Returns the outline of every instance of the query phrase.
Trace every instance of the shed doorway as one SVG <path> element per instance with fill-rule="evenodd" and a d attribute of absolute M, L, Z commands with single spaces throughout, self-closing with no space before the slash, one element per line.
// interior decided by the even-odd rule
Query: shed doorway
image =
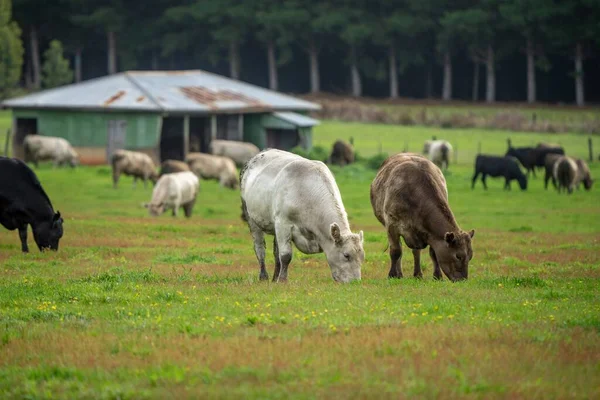
<path fill-rule="evenodd" d="M 210 125 L 210 117 L 191 117 L 189 121 L 190 122 L 189 133 L 189 152 L 196 152 L 209 153 L 209 148 L 211 140 Z"/>
<path fill-rule="evenodd" d="M 160 158 L 161 162 L 169 159 L 176 160 L 184 160 L 185 155 L 184 140 L 184 117 L 163 117 L 160 141 Z"/>
<path fill-rule="evenodd" d="M 15 131 L 13 135 L 12 152 L 12 156 L 24 160 L 25 153 L 24 155 L 23 143 L 25 138 L 28 135 L 38 134 L 38 129 L 37 118 L 16 118 L 15 123 Z"/>
<path fill-rule="evenodd" d="M 299 145 L 300 143 L 300 138 L 297 129 L 266 129 L 266 142 L 268 148 L 271 148 L 283 150 L 289 150 Z"/>

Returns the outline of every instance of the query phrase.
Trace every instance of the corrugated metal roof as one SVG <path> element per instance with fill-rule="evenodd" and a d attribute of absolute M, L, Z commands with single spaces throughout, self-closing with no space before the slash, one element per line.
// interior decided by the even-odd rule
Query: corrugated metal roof
<path fill-rule="evenodd" d="M 290 123 L 299 127 L 309 127 L 317 125 L 320 123 L 318 120 L 293 112 L 274 112 L 273 114 L 274 116 Z"/>
<path fill-rule="evenodd" d="M 95 109 L 103 109 L 115 111 L 144 111 L 201 113 L 247 111 L 286 111 L 290 110 L 307 111 L 320 109 L 320 105 L 253 85 L 200 70 L 188 71 L 130 71 L 43 91 L 17 98 L 4 101 L 2 106 L 12 108 Z"/>

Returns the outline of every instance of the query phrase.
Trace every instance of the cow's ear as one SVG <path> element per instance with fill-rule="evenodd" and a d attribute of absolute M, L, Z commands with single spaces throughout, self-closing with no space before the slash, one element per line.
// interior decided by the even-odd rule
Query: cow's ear
<path fill-rule="evenodd" d="M 59 221 L 62 222 L 63 220 L 61 216 L 60 211 L 58 211 L 54 214 L 53 218 L 53 222 Z"/>
<path fill-rule="evenodd" d="M 449 244 L 453 244 L 455 240 L 455 236 L 453 232 L 447 232 L 444 237 L 445 241 Z"/>
<path fill-rule="evenodd" d="M 339 226 L 337 223 L 332 223 L 330 226 L 331 235 L 333 239 L 336 244 L 340 244 L 341 242 L 341 234 Z"/>
<path fill-rule="evenodd" d="M 471 238 L 473 238 L 475 233 L 474 229 L 473 229 L 468 232 L 468 233 Z"/>
<path fill-rule="evenodd" d="M 364 240 L 364 235 L 362 229 L 360 232 L 359 230 L 359 235 L 360 243 L 363 244 Z"/>

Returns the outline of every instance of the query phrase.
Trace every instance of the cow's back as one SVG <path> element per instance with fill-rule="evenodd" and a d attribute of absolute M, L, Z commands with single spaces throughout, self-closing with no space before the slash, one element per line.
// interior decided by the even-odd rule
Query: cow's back
<path fill-rule="evenodd" d="M 35 173 L 22 161 L 5 157 L 0 157 L 0 188 L 0 213 L 8 209 L 23 208 L 32 210 L 50 212 L 52 209 L 51 201 L 42 187 Z"/>
<path fill-rule="evenodd" d="M 453 220 L 448 204 L 448 196 L 445 179 L 440 169 L 427 159 L 419 155 L 407 153 L 401 153 L 390 157 L 384 162 L 371 186 L 371 201 L 375 215 L 380 222 L 387 226 L 401 221 L 405 229 L 423 226 L 428 215 L 427 210 L 432 206 L 447 211 L 446 217 Z"/>

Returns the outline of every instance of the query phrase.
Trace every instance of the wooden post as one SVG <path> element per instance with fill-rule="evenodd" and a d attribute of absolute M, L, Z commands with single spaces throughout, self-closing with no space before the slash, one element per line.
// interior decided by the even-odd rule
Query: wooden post
<path fill-rule="evenodd" d="M 244 141 L 244 118 L 243 114 L 240 113 L 238 116 L 238 139 L 236 140 L 243 141 Z"/>
<path fill-rule="evenodd" d="M 592 137 L 588 138 L 588 142 L 589 158 L 590 164 L 593 160 L 593 154 Z"/>
<path fill-rule="evenodd" d="M 437 140 L 436 136 L 434 134 L 432 137 L 432 140 Z"/>
<path fill-rule="evenodd" d="M 183 121 L 183 154 L 183 160 L 185 160 L 189 152 L 190 123 L 190 119 L 189 115 L 185 115 Z"/>
<path fill-rule="evenodd" d="M 479 141 L 478 144 L 478 148 L 477 153 L 478 155 L 481 154 L 481 141 Z"/>

